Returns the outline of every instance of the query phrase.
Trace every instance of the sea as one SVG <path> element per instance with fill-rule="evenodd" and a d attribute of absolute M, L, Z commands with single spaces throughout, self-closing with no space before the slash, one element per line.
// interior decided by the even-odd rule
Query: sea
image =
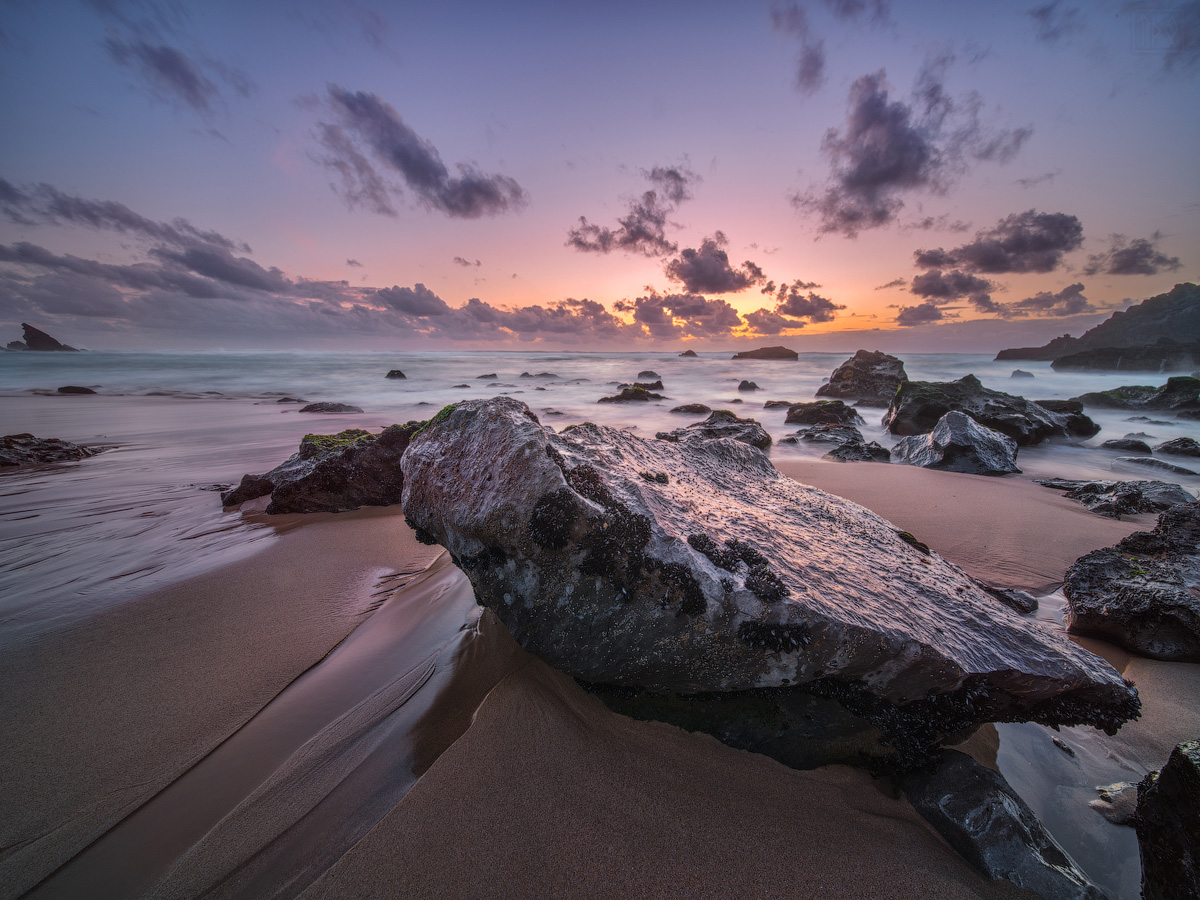
<path fill-rule="evenodd" d="M 767 400 L 807 401 L 852 352 L 802 353 L 797 361 L 734 360 L 732 350 L 682 357 L 676 352 L 89 352 L 70 353 L 0 352 L 0 434 L 27 432 L 110 449 L 78 462 L 0 470 L 0 646 L 252 553 L 257 542 L 274 539 L 277 530 L 258 517 L 222 510 L 218 491 L 237 483 L 243 474 L 265 472 L 293 454 L 304 435 L 361 427 L 375 432 L 393 423 L 427 419 L 445 405 L 468 398 L 510 396 L 527 404 L 547 428 L 591 421 L 646 437 L 704 418 L 670 412 L 676 406 L 698 402 L 758 420 L 776 441 L 768 452 L 776 459 L 821 456 L 825 447 L 778 442 L 795 431 L 782 408 L 764 409 Z M 1103 430 L 1093 439 L 1052 441 L 1018 452 L 1019 478 L 1154 478 L 1177 481 L 1193 493 L 1200 491 L 1200 477 L 1112 472 L 1113 452 L 1097 446 L 1106 439 L 1140 432 L 1151 445 L 1178 436 L 1200 437 L 1200 422 L 1111 410 L 1087 410 Z M 972 373 L 990 388 L 1036 399 L 1062 399 L 1132 383 L 1163 385 L 1166 375 L 1056 372 L 1046 362 L 994 362 L 988 355 L 912 354 L 902 357 L 910 379 L 947 382 Z M 625 383 L 662 380 L 663 401 L 599 403 Z M 862 409 L 864 437 L 890 447 L 896 441 L 881 425 L 882 409 Z M 362 414 L 304 414 L 296 400 L 338 402 L 360 407 Z M 58 387 L 87 386 L 95 395 L 59 395 Z M 739 391 L 742 381 L 757 383 L 758 390 Z M 1013 377 L 1016 366 L 1034 377 Z M 386 377 L 399 369 L 405 378 Z"/>

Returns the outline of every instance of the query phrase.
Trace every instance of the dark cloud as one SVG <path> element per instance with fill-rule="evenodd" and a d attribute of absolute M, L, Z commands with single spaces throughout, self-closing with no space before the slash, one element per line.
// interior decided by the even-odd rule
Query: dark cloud
<path fill-rule="evenodd" d="M 913 278 L 910 291 L 933 302 L 956 300 L 974 295 L 984 295 L 995 289 L 996 285 L 991 281 L 957 270 L 945 272 L 939 269 L 933 269 Z"/>
<path fill-rule="evenodd" d="M 346 265 L 352 267 L 362 267 L 362 263 L 355 259 L 346 259 Z"/>
<path fill-rule="evenodd" d="M 964 232 L 970 229 L 969 224 L 960 220 L 952 219 L 947 214 L 935 217 L 927 216 L 899 227 L 910 230 Z"/>
<path fill-rule="evenodd" d="M 1135 239 L 1129 242 L 1124 235 L 1115 234 L 1110 237 L 1110 248 L 1100 254 L 1089 255 L 1088 264 L 1083 271 L 1088 277 L 1099 274 L 1116 275 L 1154 275 L 1160 272 L 1178 270 L 1182 265 L 1180 258 L 1167 256 L 1159 251 L 1156 244 L 1162 237 L 1161 232 L 1155 232 L 1150 239 Z"/>
<path fill-rule="evenodd" d="M 1014 183 L 1026 189 L 1036 187 L 1044 183 L 1052 182 L 1062 170 L 1055 170 L 1041 175 L 1026 178 L 1016 179 Z"/>
<path fill-rule="evenodd" d="M 800 45 L 795 64 L 795 86 L 801 93 L 812 94 L 826 82 L 826 54 L 824 41 L 812 24 L 808 8 L 798 3 L 774 0 L 768 12 L 773 31 L 793 37 Z M 836 20 L 855 22 L 863 18 L 874 24 L 887 23 L 889 8 L 886 0 L 874 0 L 867 2 L 860 0 L 824 0 L 824 5 Z"/>
<path fill-rule="evenodd" d="M 823 138 L 822 149 L 831 162 L 831 179 L 823 192 L 813 190 L 792 197 L 797 208 L 819 216 L 821 233 L 840 233 L 852 238 L 863 230 L 892 224 L 904 204 L 901 194 L 917 191 L 944 193 L 953 181 L 977 161 L 1008 162 L 1033 132 L 1028 127 L 994 132 L 979 121 L 982 102 L 975 94 L 956 101 L 945 89 L 944 77 L 953 58 L 946 55 L 926 63 L 918 77 L 911 101 L 891 100 L 884 70 L 858 78 L 850 88 L 848 116 L 842 129 L 830 129 Z"/>
<path fill-rule="evenodd" d="M 451 314 L 452 310 L 442 299 L 431 292 L 422 283 L 418 283 L 412 288 L 395 286 L 377 291 L 373 297 L 373 301 L 380 303 L 389 309 L 410 317 L 441 317 Z"/>
<path fill-rule="evenodd" d="M 1020 316 L 1063 317 L 1099 311 L 1083 294 L 1084 287 L 1083 283 L 1074 283 L 1056 293 L 1048 292 L 1040 292 L 1034 296 L 1006 305 L 1005 316 Z"/>
<path fill-rule="evenodd" d="M 661 295 L 653 290 L 647 295 L 632 300 L 618 301 L 613 307 L 619 311 L 632 314 L 634 320 L 652 339 L 666 339 L 688 337 L 713 337 L 727 335 L 743 324 L 741 318 L 735 309 L 724 300 L 709 299 L 696 294 L 673 294 Z"/>
<path fill-rule="evenodd" d="M 248 244 L 235 241 L 217 232 L 198 229 L 185 219 L 177 218 L 168 223 L 151 220 L 134 212 L 122 204 L 111 201 L 97 201 L 66 194 L 44 183 L 20 189 L 0 178 L 0 211 L 13 222 L 26 225 L 56 225 L 69 224 L 133 235 L 179 248 L 210 247 L 250 252 Z"/>
<path fill-rule="evenodd" d="M 235 257 L 227 250 L 220 248 L 191 248 L 181 251 L 156 248 L 150 251 L 151 255 L 200 276 L 225 285 L 253 290 L 285 294 L 291 292 L 293 284 L 276 268 L 265 269 L 254 261 L 244 257 Z"/>
<path fill-rule="evenodd" d="M 775 335 L 790 327 L 795 327 L 795 322 L 765 308 L 761 308 L 745 315 L 745 321 L 755 332 L 765 335 Z"/>
<path fill-rule="evenodd" d="M 1064 254 L 1081 246 L 1083 238 L 1082 224 L 1076 216 L 1063 213 L 1040 213 L 1032 209 L 1022 213 L 1009 215 L 991 229 L 977 232 L 975 241 L 953 249 L 917 250 L 914 255 L 917 266 L 923 268 L 957 267 L 970 272 L 989 274 L 1020 273 L 1048 273 L 1059 267 Z"/>
<path fill-rule="evenodd" d="M 785 282 L 777 286 L 775 280 L 770 280 L 760 289 L 760 293 L 767 295 L 779 295 L 778 299 L 782 301 L 783 297 L 790 291 L 809 290 L 821 287 L 819 283 L 797 280 L 790 285 Z"/>
<path fill-rule="evenodd" d="M 775 306 L 775 312 L 792 319 L 806 319 L 812 323 L 831 321 L 835 318 L 835 312 L 846 307 L 836 304 L 826 298 L 810 292 L 806 295 L 801 295 L 798 291 L 792 290 Z M 801 323 L 793 323 L 793 327 L 799 327 Z"/>
<path fill-rule="evenodd" d="M 689 248 L 683 250 L 679 257 L 668 262 L 664 269 L 666 275 L 672 280 L 680 282 L 688 292 L 718 294 L 739 292 L 766 280 L 762 268 L 750 261 L 744 261 L 740 269 L 733 268 L 724 249 L 727 240 L 722 232 L 718 231 L 710 238 L 705 239 L 698 250 Z"/>
<path fill-rule="evenodd" d="M 462 267 L 481 267 L 481 261 L 477 259 L 472 262 L 460 256 L 455 256 L 452 261 L 455 264 Z"/>
<path fill-rule="evenodd" d="M 882 290 L 900 287 L 906 287 L 909 281 L 905 278 L 896 278 L 891 281 L 876 287 L 875 290 Z"/>
<path fill-rule="evenodd" d="M 824 4 L 837 17 L 844 20 L 856 20 L 866 13 L 870 13 L 869 19 L 876 23 L 884 23 L 889 19 L 890 5 L 888 0 L 824 0 Z"/>
<path fill-rule="evenodd" d="M 337 85 L 328 86 L 328 107 L 337 118 L 337 124 L 318 122 L 318 139 L 327 154 L 318 160 L 341 176 L 342 184 L 338 192 L 352 208 L 362 203 L 377 213 L 394 216 L 396 212 L 390 197 L 400 191 L 385 176 L 397 175 L 424 206 L 457 218 L 475 218 L 517 210 L 526 203 L 525 193 L 518 183 L 507 175 L 485 174 L 468 164 L 458 164 L 458 175 L 451 175 L 433 144 L 417 135 L 391 106 L 374 93 L 349 91 Z"/>
<path fill-rule="evenodd" d="M 615 229 L 590 223 L 585 217 L 580 217 L 578 226 L 569 231 L 567 245 L 583 252 L 607 253 L 618 250 L 652 256 L 668 255 L 678 252 L 678 245 L 667 238 L 666 229 L 670 217 L 681 203 L 691 198 L 691 187 L 701 179 L 686 166 L 666 167 L 657 166 L 643 173 L 651 185 L 651 189 L 644 192 L 632 202 L 626 215 L 618 219 L 618 225 Z"/>
<path fill-rule="evenodd" d="M 1066 6 L 1059 0 L 1028 10 L 1027 14 L 1034 22 L 1039 40 L 1052 43 L 1081 32 L 1085 29 L 1082 12 L 1077 8 Z"/>
<path fill-rule="evenodd" d="M 932 303 L 926 302 L 916 306 L 906 307 L 900 307 L 895 322 L 902 327 L 912 327 L 942 320 L 945 318 L 942 309 Z"/>

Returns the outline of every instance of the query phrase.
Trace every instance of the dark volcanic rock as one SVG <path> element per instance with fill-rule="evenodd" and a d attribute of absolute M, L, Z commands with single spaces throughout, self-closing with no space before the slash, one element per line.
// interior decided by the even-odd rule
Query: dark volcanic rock
<path fill-rule="evenodd" d="M 29 349 L 23 341 L 14 341 L 16 340 L 8 342 L 4 347 L 8 351 L 24 351 Z"/>
<path fill-rule="evenodd" d="M 1115 409 L 1146 410 L 1166 409 L 1173 410 L 1189 410 L 1200 409 L 1200 379 L 1189 376 L 1170 377 L 1166 384 L 1160 387 L 1139 385 L 1125 386 L 1106 391 L 1085 393 L 1075 398 L 1086 406 Z"/>
<path fill-rule="evenodd" d="M 366 505 L 383 506 L 400 502 L 403 483 L 400 460 L 412 437 L 425 423 L 412 421 L 403 425 L 392 425 L 375 435 L 360 429 L 349 429 L 334 435 L 305 435 L 297 452 L 279 466 L 262 475 L 246 474 L 237 488 L 221 495 L 223 506 L 231 506 L 268 494 L 272 495 L 266 513 L 301 513 L 350 509 Z"/>
<path fill-rule="evenodd" d="M 22 323 L 24 338 L 25 349 L 31 351 L 61 351 L 78 352 L 76 348 L 61 343 L 46 333 L 26 323 Z"/>
<path fill-rule="evenodd" d="M 84 459 L 102 452 L 105 448 L 95 448 L 82 446 L 56 438 L 46 439 L 38 438 L 30 433 L 18 433 L 0 437 L 0 467 L 4 467 Z"/>
<path fill-rule="evenodd" d="M 961 856 L 993 880 L 1004 880 L 1049 900 L 1104 900 L 1104 896 L 1085 876 L 1052 837 L 1035 814 L 1000 774 L 983 766 L 959 751 L 945 750 L 932 768 L 907 774 L 900 779 L 900 786 L 909 802 Z"/>
<path fill-rule="evenodd" d="M 639 388 L 646 391 L 655 391 L 665 389 L 661 379 L 653 382 L 636 382 L 631 385 L 628 385 L 630 387 Z M 622 385 L 623 389 L 626 385 Z"/>
<path fill-rule="evenodd" d="M 523 647 L 587 684 L 615 706 L 685 724 L 799 766 L 839 760 L 897 766 L 916 764 L 941 742 L 957 739 L 982 722 L 1032 720 L 1048 723 L 1090 723 L 1112 731 L 1139 710 L 1135 692 L 1108 664 L 1049 630 L 1032 624 L 982 592 L 961 570 L 904 539 L 895 527 L 859 506 L 779 475 L 765 454 L 738 441 L 689 435 L 676 442 L 646 441 L 621 430 L 586 423 L 550 434 L 520 402 L 501 398 L 459 403 L 416 435 L 403 458 L 405 513 L 420 538 L 441 543 L 471 580 L 478 601 L 494 611 Z M 667 474 L 667 484 L 644 480 L 642 472 Z"/>
<path fill-rule="evenodd" d="M 385 377 L 389 379 L 406 379 L 406 375 L 402 371 L 398 369 L 393 369 L 388 372 Z"/>
<path fill-rule="evenodd" d="M 671 413 L 688 414 L 706 414 L 711 412 L 711 408 L 704 404 L 700 403 L 693 403 L 691 404 L 686 404 L 675 407 L 670 410 Z"/>
<path fill-rule="evenodd" d="M 846 462 L 891 462 L 891 452 L 874 441 L 868 442 L 861 441 L 850 441 L 839 445 L 826 454 L 822 458 Z"/>
<path fill-rule="evenodd" d="M 93 395 L 97 393 L 95 390 L 84 386 L 70 385 L 66 386 L 62 386 L 57 389 L 57 393 L 61 394 L 76 395 Z"/>
<path fill-rule="evenodd" d="M 1003 434 L 982 426 L 964 412 L 952 411 L 945 414 L 929 434 L 904 437 L 892 448 L 891 459 L 895 462 L 927 468 L 982 475 L 1002 475 L 1021 471 L 1016 464 L 1017 443 Z"/>
<path fill-rule="evenodd" d="M 705 439 L 730 438 L 765 451 L 771 444 L 772 438 L 755 419 L 738 417 L 728 410 L 717 410 L 712 412 L 706 420 L 669 432 L 661 432 L 656 435 L 658 439 L 673 442 L 699 437 Z"/>
<path fill-rule="evenodd" d="M 787 408 L 795 405 L 794 401 L 770 400 L 764 403 L 763 408 L 766 409 Z"/>
<path fill-rule="evenodd" d="M 739 383 L 738 390 L 743 392 L 759 390 L 759 387 L 754 381 L 743 380 Z"/>
<path fill-rule="evenodd" d="M 1168 339 L 1162 339 L 1154 344 L 1135 347 L 1109 347 L 1086 350 L 1055 359 L 1050 366 L 1057 371 L 1118 371 L 1163 373 L 1170 372 L 1191 371 L 1200 360 L 1200 342 L 1181 344 Z"/>
<path fill-rule="evenodd" d="M 1104 441 L 1100 446 L 1101 448 L 1118 451 L 1150 454 L 1151 450 L 1150 446 L 1140 439 L 1126 438 L 1112 439 Z"/>
<path fill-rule="evenodd" d="M 499 376 L 495 373 L 487 373 L 476 376 L 476 380 L 494 380 Z"/>
<path fill-rule="evenodd" d="M 1016 369 L 1011 373 L 1010 378 L 1035 378 L 1034 374 L 1024 370 Z"/>
<path fill-rule="evenodd" d="M 1177 744 L 1161 772 L 1149 774 L 1138 786 L 1138 804 L 1135 822 L 1142 865 L 1142 900 L 1194 900 L 1200 896 L 1200 740 Z"/>
<path fill-rule="evenodd" d="M 1152 457 L 1118 457 L 1112 461 L 1112 468 L 1133 471 L 1141 469 L 1154 469 L 1178 475 L 1195 475 L 1200 474 L 1190 469 L 1172 464 Z"/>
<path fill-rule="evenodd" d="M 644 370 L 638 373 L 638 379 L 661 379 L 660 375 L 652 370 Z"/>
<path fill-rule="evenodd" d="M 858 350 L 854 356 L 839 366 L 832 374 L 828 383 L 821 385 L 815 395 L 845 399 L 858 398 L 860 405 L 886 407 L 894 396 L 899 385 L 908 380 L 902 361 L 896 357 L 877 351 Z"/>
<path fill-rule="evenodd" d="M 309 404 L 301 408 L 298 412 L 305 413 L 327 413 L 331 414 L 344 413 L 363 413 L 362 408 L 348 404 L 333 402 L 318 402 Z"/>
<path fill-rule="evenodd" d="M 1099 431 L 1099 427 L 1085 416 L 1053 412 L 1025 398 L 985 388 L 973 374 L 954 382 L 927 382 L 907 381 L 900 386 L 884 417 L 884 423 L 893 434 L 905 436 L 928 433 L 948 411 L 965 412 L 980 424 L 1010 437 L 1020 446 L 1036 444 L 1049 437 L 1083 436 L 1090 437 Z"/>
<path fill-rule="evenodd" d="M 1177 484 L 1159 481 L 1084 481 L 1061 479 L 1035 479 L 1036 483 L 1055 489 L 1065 491 L 1064 497 L 1080 502 L 1089 509 L 1104 516 L 1118 519 L 1122 516 L 1150 512 L 1161 512 L 1179 504 L 1191 502 L 1195 498 Z"/>
<path fill-rule="evenodd" d="M 523 372 L 518 376 L 521 378 L 558 378 L 558 374 L 547 372 L 542 372 L 535 374 L 527 372 Z"/>
<path fill-rule="evenodd" d="M 1192 457 L 1200 457 L 1200 444 L 1195 439 L 1187 437 L 1180 437 L 1161 443 L 1155 447 L 1155 452 Z"/>
<path fill-rule="evenodd" d="M 1068 605 L 1066 619 L 1069 630 L 1078 634 L 1101 637 L 1137 653 L 1157 659 L 1200 663 L 1200 500 L 1171 507 L 1160 515 L 1154 531 L 1133 533 L 1114 546 L 1091 552 L 1075 562 L 1067 572 L 1064 589 Z"/>
<path fill-rule="evenodd" d="M 829 424 L 864 425 L 864 421 L 857 411 L 840 400 L 822 400 L 809 403 L 797 403 L 789 407 L 785 421 L 786 424 L 809 425 Z"/>
<path fill-rule="evenodd" d="M 644 388 L 638 387 L 628 387 L 621 390 L 619 394 L 601 398 L 596 402 L 603 403 L 630 402 L 643 402 L 651 400 L 659 400 L 664 399 L 662 395 L 648 391 Z"/>
<path fill-rule="evenodd" d="M 802 427 L 796 434 L 799 439 L 806 442 L 831 443 L 837 445 L 849 443 L 862 443 L 864 438 L 861 432 L 854 426 L 831 424 Z"/>
<path fill-rule="evenodd" d="M 685 350 L 679 354 L 680 357 L 689 358 L 696 358 L 697 356 L 696 352 L 692 350 Z"/>
<path fill-rule="evenodd" d="M 731 359 L 792 360 L 798 360 L 797 352 L 781 346 L 776 346 L 738 352 Z"/>
<path fill-rule="evenodd" d="M 1064 334 L 1041 347 L 1017 348 L 1012 348 L 999 351 L 993 361 L 1049 361 L 1076 351 L 1079 347 L 1079 339 L 1073 337 L 1068 334 Z"/>

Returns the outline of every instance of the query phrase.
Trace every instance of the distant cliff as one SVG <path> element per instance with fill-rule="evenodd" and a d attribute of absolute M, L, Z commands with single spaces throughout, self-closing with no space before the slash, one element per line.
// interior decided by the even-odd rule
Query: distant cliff
<path fill-rule="evenodd" d="M 1200 340 L 1200 287 L 1193 283 L 1180 283 L 1168 292 L 1148 298 L 1124 311 L 1116 312 L 1108 319 L 1076 338 L 1064 335 L 1041 347 L 1001 350 L 995 360 L 1054 360 L 1071 354 L 1106 348 L 1144 347 L 1155 344 L 1162 338 L 1183 343 Z"/>

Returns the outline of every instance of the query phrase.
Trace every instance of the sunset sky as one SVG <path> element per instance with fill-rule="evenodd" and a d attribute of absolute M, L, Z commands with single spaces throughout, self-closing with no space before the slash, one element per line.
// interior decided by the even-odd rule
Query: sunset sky
<path fill-rule="evenodd" d="M 22 321 L 89 349 L 343 348 L 718 349 L 783 343 L 796 349 L 990 352 L 1074 333 L 1200 272 L 1200 3 L 795 1 L 791 2 L 313 2 L 0 0 L 0 106 L 0 344 L 19 337 Z"/>

